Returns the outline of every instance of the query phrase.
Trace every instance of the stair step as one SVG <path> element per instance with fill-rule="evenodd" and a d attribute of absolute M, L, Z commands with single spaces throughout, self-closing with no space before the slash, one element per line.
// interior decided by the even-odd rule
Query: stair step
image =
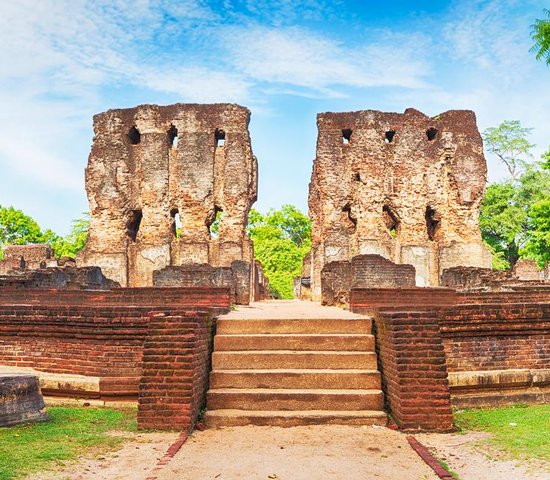
<path fill-rule="evenodd" d="M 308 333 L 321 334 L 326 333 L 331 334 L 346 333 L 367 334 L 371 333 L 372 320 L 370 318 L 352 319 L 274 319 L 253 320 L 251 319 L 241 320 L 233 320 L 220 318 L 217 323 L 217 334 L 235 334 L 258 333 L 269 334 L 292 333 L 298 334 L 303 333 Z"/>
<path fill-rule="evenodd" d="M 387 416 L 384 412 L 368 410 L 348 411 L 318 410 L 296 411 L 267 411 L 249 410 L 223 409 L 221 410 L 207 411 L 205 417 L 206 424 L 211 427 L 255 425 L 260 426 L 278 426 L 285 427 L 305 425 L 333 424 L 346 425 L 372 425 L 387 426 Z"/>
<path fill-rule="evenodd" d="M 374 351 L 374 336 L 370 334 L 296 334 L 219 334 L 215 336 L 215 345 L 214 349 L 217 351 L 256 350 L 326 350 L 337 351 L 341 350 L 354 351 Z"/>
<path fill-rule="evenodd" d="M 350 369 L 346 370 L 314 369 L 256 369 L 254 370 L 215 370 L 211 372 L 210 381 L 210 388 L 214 389 L 227 388 L 262 388 L 297 389 L 310 388 L 333 389 L 381 389 L 381 376 L 377 370 L 364 370 Z"/>
<path fill-rule="evenodd" d="M 251 350 L 247 351 L 214 351 L 212 357 L 212 370 L 259 369 L 295 369 L 299 368 L 310 369 L 377 369 L 377 360 L 375 352 L 358 352 L 304 351 L 279 350 Z"/>
<path fill-rule="evenodd" d="M 381 390 L 361 390 L 299 389 L 210 389 L 207 394 L 208 410 L 227 409 L 264 410 L 383 410 L 383 394 Z"/>

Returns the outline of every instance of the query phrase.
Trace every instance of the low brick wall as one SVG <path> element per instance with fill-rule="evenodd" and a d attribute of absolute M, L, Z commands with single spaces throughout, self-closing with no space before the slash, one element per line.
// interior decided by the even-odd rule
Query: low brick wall
<path fill-rule="evenodd" d="M 441 332 L 446 352 L 449 371 L 466 371 L 512 369 L 533 369 L 550 367 L 550 304 L 505 304 L 459 305 L 442 311 L 440 317 Z"/>
<path fill-rule="evenodd" d="M 109 290 L 71 290 L 49 289 L 24 289 L 4 287 L 0 289 L 0 305 L 15 305 L 19 304 L 32 305 L 89 305 L 116 306 L 181 307 L 201 307 L 223 311 L 229 309 L 231 302 L 231 295 L 228 288 L 202 287 L 183 288 L 173 287 L 120 288 Z"/>
<path fill-rule="evenodd" d="M 550 288 L 542 287 L 529 287 L 527 288 L 514 288 L 513 290 L 505 292 L 457 292 L 457 303 L 464 304 L 498 304 L 502 305 L 514 303 L 550 303 Z"/>
<path fill-rule="evenodd" d="M 446 432 L 454 429 L 445 355 L 438 320 L 437 311 L 396 311 L 388 309 L 377 312 L 375 316 L 375 330 L 379 367 L 382 374 L 382 382 L 388 409 L 399 428 L 406 430 L 413 430 Z"/>
<path fill-rule="evenodd" d="M 513 403 L 520 401 L 538 403 L 550 401 L 550 302 L 548 298 L 548 287 L 534 288 L 518 288 L 508 292 L 455 293 L 452 289 L 355 289 L 351 291 L 351 310 L 357 313 L 375 314 L 377 324 L 392 311 L 400 311 L 412 315 L 424 315 L 435 318 L 440 329 L 439 339 L 445 350 L 446 367 L 451 378 L 450 389 L 453 403 L 458 406 L 478 406 Z M 395 348 L 380 356 L 381 369 L 387 368 L 385 363 L 397 361 L 415 368 L 419 364 L 414 356 L 393 358 L 399 352 Z M 417 335 L 422 344 L 422 321 L 418 326 L 403 327 L 408 335 Z M 416 394 L 421 395 L 425 388 L 418 385 Z M 376 339 L 379 344 L 384 339 Z"/>
<path fill-rule="evenodd" d="M 408 309 L 413 309 L 417 307 L 432 306 L 446 306 L 455 304 L 457 301 L 457 293 L 454 289 L 440 288 L 414 288 L 355 288 L 351 290 L 350 297 L 350 307 L 353 312 L 363 314 L 369 314 L 373 313 L 382 307 L 398 307 L 402 306 Z"/>
<path fill-rule="evenodd" d="M 159 313 L 175 316 L 199 309 L 213 317 L 229 310 L 230 293 L 228 289 L 138 288 L 107 291 L 84 291 L 0 289 L 0 365 L 19 367 L 31 367 L 37 370 L 57 374 L 82 375 L 99 378 L 99 392 L 93 392 L 88 396 L 112 396 L 137 398 L 142 370 L 143 347 L 147 334 L 150 313 Z M 71 392 L 69 387 L 60 386 L 59 390 L 45 393 L 78 394 L 83 396 L 83 392 Z"/>

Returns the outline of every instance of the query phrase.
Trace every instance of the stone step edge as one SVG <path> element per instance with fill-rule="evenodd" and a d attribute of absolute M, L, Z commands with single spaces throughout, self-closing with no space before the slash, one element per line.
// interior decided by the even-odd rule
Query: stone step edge
<path fill-rule="evenodd" d="M 287 373 L 304 374 L 332 374 L 336 375 L 347 374 L 354 374 L 358 375 L 367 374 L 379 374 L 378 369 L 306 369 L 278 368 L 274 369 L 226 369 L 228 370 L 220 369 L 213 369 L 210 373 L 233 374 L 248 374 L 252 375 L 257 374 L 283 374 Z"/>
<path fill-rule="evenodd" d="M 220 351 L 214 351 L 213 354 L 234 354 L 251 355 L 262 354 L 291 355 L 295 354 L 314 355 L 340 355 L 344 356 L 349 355 L 367 355 L 371 356 L 377 354 L 373 351 L 341 350 L 222 350 Z"/>
<path fill-rule="evenodd" d="M 216 410 L 207 410 L 205 416 L 217 416 L 221 417 L 226 416 L 241 416 L 248 417 L 255 416 L 268 418 L 273 416 L 290 417 L 328 417 L 332 416 L 341 417 L 368 417 L 385 418 L 388 414 L 382 410 L 294 410 L 250 410 L 228 409 L 220 409 Z"/>
<path fill-rule="evenodd" d="M 298 395 L 302 394 L 307 395 L 340 395 L 344 396 L 349 395 L 380 395 L 383 391 L 379 389 L 310 389 L 306 388 L 298 389 L 284 389 L 262 388 L 221 388 L 219 389 L 210 389 L 208 392 L 209 395 L 218 394 L 248 394 L 252 395 L 269 394 L 275 394 Z"/>
<path fill-rule="evenodd" d="M 216 337 L 281 337 L 285 338 L 290 337 L 304 337 L 308 338 L 331 337 L 346 337 L 357 338 L 372 337 L 375 335 L 368 333 L 297 333 L 245 333 L 222 333 L 216 334 Z"/>

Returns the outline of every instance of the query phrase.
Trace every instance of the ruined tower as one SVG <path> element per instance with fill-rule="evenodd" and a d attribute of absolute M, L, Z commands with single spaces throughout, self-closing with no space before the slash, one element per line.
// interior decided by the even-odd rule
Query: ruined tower
<path fill-rule="evenodd" d="M 475 114 L 470 111 L 450 111 L 431 118 L 414 109 L 407 109 L 404 114 L 364 111 L 345 113 L 321 113 L 317 117 L 318 130 L 317 151 L 309 191 L 309 213 L 312 220 L 312 252 L 309 266 L 313 298 L 321 298 L 321 271 L 324 265 L 333 261 L 345 261 L 362 254 L 378 254 L 396 263 L 414 265 L 416 272 L 416 286 L 437 286 L 443 269 L 461 265 L 490 268 L 491 259 L 482 242 L 479 225 L 479 207 L 484 193 L 487 171 L 482 142 L 476 123 Z"/>
<path fill-rule="evenodd" d="M 153 272 L 168 266 L 208 263 L 213 266 L 228 267 L 237 260 L 253 265 L 253 249 L 245 231 L 249 211 L 257 196 L 257 162 L 252 153 L 248 128 L 250 113 L 248 109 L 234 104 L 215 104 L 209 105 L 178 104 L 169 106 L 143 105 L 135 108 L 110 110 L 94 117 L 94 139 L 86 171 L 86 187 L 91 213 L 89 237 L 85 248 L 78 258 L 79 265 L 98 265 L 106 275 L 124 286 L 149 286 L 153 284 Z M 221 217 L 217 234 L 210 230 L 219 212 Z"/>

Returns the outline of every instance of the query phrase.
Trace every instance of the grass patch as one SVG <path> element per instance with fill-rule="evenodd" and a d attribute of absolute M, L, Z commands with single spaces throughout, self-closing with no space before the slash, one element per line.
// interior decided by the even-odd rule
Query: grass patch
<path fill-rule="evenodd" d="M 521 460 L 528 459 L 540 459 L 550 462 L 550 405 L 517 405 L 510 407 L 487 409 L 477 409 L 460 411 L 455 413 L 455 420 L 460 430 L 470 430 L 490 432 L 492 436 L 488 442 L 498 448 L 506 452 L 512 458 Z"/>
<path fill-rule="evenodd" d="M 457 473 L 451 469 L 448 463 L 442 460 L 438 460 L 436 459 L 440 466 L 444 469 L 456 480 L 461 480 Z"/>
<path fill-rule="evenodd" d="M 48 422 L 0 429 L 0 479 L 7 480 L 20 478 L 27 474 L 47 469 L 82 456 L 92 456 L 117 448 L 125 440 L 124 436 L 111 436 L 107 432 L 115 431 L 132 432 L 136 430 L 136 409 L 115 410 L 108 408 L 76 407 L 51 407 L 47 409 L 50 418 Z"/>

